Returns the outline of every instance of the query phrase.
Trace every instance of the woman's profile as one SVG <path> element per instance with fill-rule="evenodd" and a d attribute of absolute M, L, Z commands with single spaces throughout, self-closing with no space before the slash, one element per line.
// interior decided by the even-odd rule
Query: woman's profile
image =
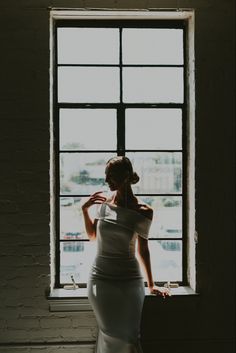
<path fill-rule="evenodd" d="M 168 290 L 158 288 L 153 281 L 148 244 L 148 234 L 153 216 L 153 211 L 151 207 L 141 203 L 133 193 L 131 185 L 139 182 L 139 177 L 133 170 L 132 164 L 128 158 L 123 156 L 112 157 L 107 163 L 105 173 L 107 182 L 113 195 L 108 199 L 99 191 L 90 196 L 82 207 L 86 231 L 90 240 L 97 240 L 97 253 L 90 272 L 88 287 L 88 297 L 94 311 L 99 328 L 99 332 L 96 347 L 96 353 L 142 353 L 140 342 L 140 327 L 143 304 L 145 295 L 144 288 L 144 281 L 140 269 L 140 265 L 135 253 L 135 248 L 137 240 L 137 251 L 146 273 L 148 287 L 151 294 L 159 295 L 164 298 L 169 295 Z M 88 211 L 91 206 L 99 203 L 98 218 L 92 219 Z"/>

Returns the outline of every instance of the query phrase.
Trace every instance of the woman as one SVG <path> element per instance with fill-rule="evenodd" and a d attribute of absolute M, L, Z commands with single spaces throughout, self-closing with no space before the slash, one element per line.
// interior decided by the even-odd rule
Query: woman
<path fill-rule="evenodd" d="M 99 327 L 99 331 L 96 348 L 96 353 L 143 353 L 139 341 L 141 316 L 145 294 L 144 289 L 144 283 L 139 264 L 135 255 L 135 248 L 136 238 L 138 242 L 138 253 L 146 273 L 149 292 L 164 297 L 170 294 L 167 289 L 160 290 L 153 282 L 148 245 L 148 233 L 153 215 L 152 207 L 141 203 L 133 193 L 131 186 L 139 181 L 137 173 L 133 172 L 132 164 L 127 157 L 117 156 L 107 162 L 105 173 L 110 190 L 114 192 L 109 200 L 99 192 L 94 193 L 82 206 L 86 231 L 90 240 L 97 239 L 97 254 L 91 270 L 88 286 L 88 297 L 94 310 Z M 97 218 L 92 220 L 87 210 L 94 204 L 100 204 L 100 210 Z"/>

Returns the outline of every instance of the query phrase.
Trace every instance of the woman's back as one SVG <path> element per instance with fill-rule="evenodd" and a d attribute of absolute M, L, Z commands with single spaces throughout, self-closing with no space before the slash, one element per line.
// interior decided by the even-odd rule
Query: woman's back
<path fill-rule="evenodd" d="M 105 202 L 101 206 L 98 216 L 97 231 L 97 254 L 92 269 L 92 275 L 97 278 L 118 279 L 127 279 L 142 278 L 139 265 L 135 255 L 135 246 L 138 233 L 143 237 L 147 237 L 148 230 L 150 226 L 151 221 L 134 210 L 121 207 Z"/>

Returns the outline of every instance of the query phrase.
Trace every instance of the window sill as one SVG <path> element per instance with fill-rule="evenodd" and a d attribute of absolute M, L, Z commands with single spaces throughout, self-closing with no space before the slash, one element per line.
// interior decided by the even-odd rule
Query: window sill
<path fill-rule="evenodd" d="M 61 288 L 53 289 L 51 293 L 47 295 L 47 299 L 49 303 L 49 310 L 52 312 L 71 312 L 76 311 L 74 312 L 85 311 L 92 311 L 92 307 L 88 300 L 87 292 L 87 288 L 82 288 L 70 290 Z M 183 286 L 176 288 L 171 288 L 171 296 L 168 300 L 173 298 L 184 297 L 195 297 L 200 295 L 194 291 L 194 290 L 187 286 Z M 161 297 L 149 294 L 148 288 L 145 288 L 145 296 L 149 298 L 152 297 L 158 300 L 162 298 Z"/>

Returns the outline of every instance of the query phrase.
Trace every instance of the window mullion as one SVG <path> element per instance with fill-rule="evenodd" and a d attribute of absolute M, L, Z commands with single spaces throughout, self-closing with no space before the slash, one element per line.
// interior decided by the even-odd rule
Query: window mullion
<path fill-rule="evenodd" d="M 60 155 L 58 152 L 55 159 L 55 166 L 54 164 L 55 172 L 55 176 L 56 182 L 54 186 L 56 195 L 55 200 L 55 210 L 56 208 L 55 217 L 55 222 L 54 226 L 57 234 L 55 248 L 55 267 L 56 265 L 55 274 L 55 287 L 59 287 L 60 285 L 60 244 L 58 236 L 60 232 L 60 172 Z M 58 95 L 58 47 L 57 26 L 55 25 L 53 30 L 54 40 L 54 55 L 53 60 L 54 64 L 53 71 L 54 78 L 53 87 L 53 99 L 54 103 L 53 110 L 54 121 L 53 126 L 53 143 L 55 151 L 60 151 L 59 140 L 59 118 Z"/>
<path fill-rule="evenodd" d="M 125 109 L 123 105 L 121 103 L 117 111 L 117 151 L 118 155 L 124 155 L 125 153 Z"/>
<path fill-rule="evenodd" d="M 119 81 L 120 87 L 120 103 L 118 107 L 117 114 L 117 154 L 120 155 L 124 155 L 125 153 L 125 109 L 123 103 L 123 78 L 122 73 L 123 75 L 122 68 L 122 29 L 120 26 L 119 31 L 119 57 L 120 77 L 120 83 Z"/>

